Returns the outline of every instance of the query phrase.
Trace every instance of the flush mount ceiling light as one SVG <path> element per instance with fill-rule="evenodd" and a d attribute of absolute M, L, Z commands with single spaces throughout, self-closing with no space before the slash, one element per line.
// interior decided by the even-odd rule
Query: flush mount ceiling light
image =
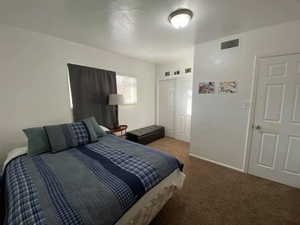
<path fill-rule="evenodd" d="M 187 9 L 178 9 L 176 10 L 170 14 L 168 19 L 171 24 L 177 29 L 183 28 L 186 27 L 192 18 L 193 16 L 193 12 L 191 10 Z"/>

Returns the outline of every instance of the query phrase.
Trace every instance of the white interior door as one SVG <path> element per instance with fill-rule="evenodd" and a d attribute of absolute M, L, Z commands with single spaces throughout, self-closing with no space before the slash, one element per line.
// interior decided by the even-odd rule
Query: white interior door
<path fill-rule="evenodd" d="M 257 96 L 255 112 L 255 121 L 253 135 L 249 168 L 249 173 L 283 183 L 291 186 L 300 187 L 300 54 L 296 55 L 290 55 L 266 58 L 258 60 L 258 75 Z"/>
<path fill-rule="evenodd" d="M 174 120 L 175 100 L 175 80 L 161 80 L 163 81 L 159 81 L 159 124 L 165 127 L 166 136 L 173 137 L 175 132 L 174 129 Z"/>
<path fill-rule="evenodd" d="M 175 109 L 175 120 L 174 118 L 175 126 L 175 138 L 181 140 L 188 142 L 190 141 L 191 120 L 192 100 L 192 80 L 191 76 L 186 78 L 177 78 L 176 81 L 176 88 Z"/>

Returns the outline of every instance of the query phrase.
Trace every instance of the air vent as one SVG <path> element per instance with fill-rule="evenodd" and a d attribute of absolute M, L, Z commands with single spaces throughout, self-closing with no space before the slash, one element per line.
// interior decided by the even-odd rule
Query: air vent
<path fill-rule="evenodd" d="M 238 47 L 239 45 L 239 39 L 234 39 L 236 40 L 232 40 L 224 42 L 221 43 L 221 50 L 223 50 L 231 48 Z"/>
<path fill-rule="evenodd" d="M 178 70 L 174 72 L 174 75 L 179 75 L 180 73 L 180 71 Z"/>
<path fill-rule="evenodd" d="M 191 73 L 192 69 L 190 68 L 186 68 L 185 71 L 185 73 Z"/>

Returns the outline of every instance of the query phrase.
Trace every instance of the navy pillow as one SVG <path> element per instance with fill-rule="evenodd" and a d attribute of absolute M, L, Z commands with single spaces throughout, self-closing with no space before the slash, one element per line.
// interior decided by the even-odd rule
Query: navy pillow
<path fill-rule="evenodd" d="M 70 124 L 72 130 L 76 138 L 78 145 L 82 145 L 87 144 L 90 142 L 89 136 L 89 132 L 86 126 L 83 122 L 77 122 Z"/>

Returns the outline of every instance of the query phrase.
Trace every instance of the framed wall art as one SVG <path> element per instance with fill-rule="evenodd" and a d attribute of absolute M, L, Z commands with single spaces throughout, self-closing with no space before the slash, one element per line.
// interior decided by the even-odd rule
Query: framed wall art
<path fill-rule="evenodd" d="M 237 81 L 223 81 L 225 82 L 220 82 L 219 87 L 219 94 L 233 94 L 237 93 L 237 85 L 238 87 Z"/>
<path fill-rule="evenodd" d="M 201 94 L 214 94 L 215 92 L 215 82 L 199 82 L 198 93 Z"/>

